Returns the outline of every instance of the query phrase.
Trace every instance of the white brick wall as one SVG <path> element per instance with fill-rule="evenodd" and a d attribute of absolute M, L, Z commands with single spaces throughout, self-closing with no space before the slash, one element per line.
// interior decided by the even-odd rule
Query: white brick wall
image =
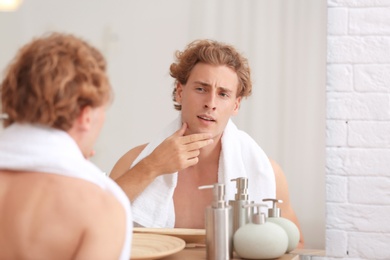
<path fill-rule="evenodd" d="M 327 182 L 326 186 L 327 196 L 326 259 L 390 259 L 390 0 L 328 0 L 328 35 L 327 116 Z"/>

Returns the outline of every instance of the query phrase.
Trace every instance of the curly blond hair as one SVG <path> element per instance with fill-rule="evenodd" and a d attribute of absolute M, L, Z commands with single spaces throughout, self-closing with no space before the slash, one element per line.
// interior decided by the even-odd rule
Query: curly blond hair
<path fill-rule="evenodd" d="M 15 122 L 24 123 L 41 124 L 66 131 L 70 129 L 83 108 L 87 106 L 99 107 L 112 98 L 112 90 L 106 72 L 106 61 L 100 52 L 85 41 L 71 34 L 51 33 L 51 34 L 34 39 L 19 50 L 15 58 L 7 68 L 4 78 L 0 86 L 2 106 L 2 113 L 7 114 L 8 119 L 3 120 L 3 126 L 6 127 Z"/>
<path fill-rule="evenodd" d="M 200 40 L 196 40 L 188 44 L 185 50 L 176 52 L 176 62 L 172 63 L 170 67 L 170 74 L 175 80 L 175 86 L 172 93 L 175 110 L 181 110 L 181 105 L 176 102 L 176 89 L 177 83 L 184 85 L 186 84 L 192 70 L 196 64 L 200 62 L 212 65 L 224 65 L 234 70 L 237 74 L 239 82 L 237 94 L 237 97 L 247 97 L 251 95 L 252 89 L 252 85 L 248 60 L 242 55 L 231 45 L 216 41 L 207 39 L 202 39 Z"/>

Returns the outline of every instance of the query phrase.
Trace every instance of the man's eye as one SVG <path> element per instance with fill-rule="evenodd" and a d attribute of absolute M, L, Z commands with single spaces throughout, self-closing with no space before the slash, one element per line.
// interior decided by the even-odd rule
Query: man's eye
<path fill-rule="evenodd" d="M 201 87 L 197 87 L 196 90 L 200 92 L 204 92 L 205 90 L 205 89 Z"/>
<path fill-rule="evenodd" d="M 226 93 L 221 93 L 219 94 L 223 97 L 228 97 L 230 96 Z"/>

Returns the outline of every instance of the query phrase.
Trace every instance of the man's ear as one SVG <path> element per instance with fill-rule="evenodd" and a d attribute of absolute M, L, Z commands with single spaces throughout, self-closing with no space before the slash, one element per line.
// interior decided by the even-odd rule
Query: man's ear
<path fill-rule="evenodd" d="M 175 98 L 176 102 L 180 104 L 181 104 L 182 99 L 182 95 L 183 87 L 181 83 L 177 83 L 176 87 Z"/>
<path fill-rule="evenodd" d="M 233 111 L 233 115 L 237 115 L 240 107 L 240 103 L 242 98 L 241 96 L 237 98 L 236 97 L 235 106 Z"/>
<path fill-rule="evenodd" d="M 84 106 L 86 107 L 82 108 L 80 113 L 76 120 L 78 128 L 81 130 L 88 130 L 91 128 L 92 120 L 92 108 L 89 106 Z"/>

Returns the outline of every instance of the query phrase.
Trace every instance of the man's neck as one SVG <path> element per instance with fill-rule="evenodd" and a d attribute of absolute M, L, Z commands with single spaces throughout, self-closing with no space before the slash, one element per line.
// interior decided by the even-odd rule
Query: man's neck
<path fill-rule="evenodd" d="M 215 141 L 211 144 L 202 148 L 200 151 L 200 155 L 198 156 L 199 160 L 198 164 L 202 165 L 204 164 L 217 163 L 218 165 L 221 149 L 221 138 L 218 138 L 218 140 L 213 140 Z"/>

